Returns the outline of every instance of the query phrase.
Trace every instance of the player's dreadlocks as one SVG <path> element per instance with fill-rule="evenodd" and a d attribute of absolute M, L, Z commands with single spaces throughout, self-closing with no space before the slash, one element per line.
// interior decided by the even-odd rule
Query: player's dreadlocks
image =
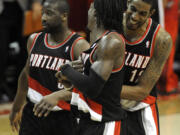
<path fill-rule="evenodd" d="M 97 24 L 99 28 L 102 24 L 103 25 L 105 29 L 110 30 L 115 30 L 119 32 L 120 33 L 122 33 L 123 29 L 122 28 L 122 24 L 124 8 L 123 9 L 124 5 L 124 1 L 123 3 L 124 0 L 94 0 L 94 7 L 96 12 Z"/>

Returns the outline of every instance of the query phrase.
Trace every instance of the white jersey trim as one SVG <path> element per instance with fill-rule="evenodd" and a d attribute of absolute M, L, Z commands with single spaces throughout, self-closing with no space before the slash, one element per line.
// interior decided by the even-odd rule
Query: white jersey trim
<path fill-rule="evenodd" d="M 78 108 L 78 110 L 80 110 L 84 112 L 85 113 L 90 113 L 91 118 L 92 120 L 101 122 L 102 120 L 102 115 L 99 114 L 94 111 L 90 108 L 86 102 L 79 97 L 79 94 L 72 92 L 72 95 L 71 104 L 77 106 Z"/>
<path fill-rule="evenodd" d="M 153 113 L 150 106 L 146 108 L 141 111 L 143 125 L 145 130 L 145 134 L 148 135 L 157 135 L 157 131 L 155 123 L 153 116 Z"/>
<path fill-rule="evenodd" d="M 115 129 L 115 121 L 111 122 L 109 122 L 105 123 L 105 127 L 103 135 L 114 135 Z"/>
<path fill-rule="evenodd" d="M 29 87 L 27 96 L 31 102 L 35 104 L 40 102 L 42 100 L 43 96 L 44 95 L 42 95 L 35 90 Z M 53 111 L 57 111 L 64 110 L 58 106 L 56 106 L 51 110 Z"/>

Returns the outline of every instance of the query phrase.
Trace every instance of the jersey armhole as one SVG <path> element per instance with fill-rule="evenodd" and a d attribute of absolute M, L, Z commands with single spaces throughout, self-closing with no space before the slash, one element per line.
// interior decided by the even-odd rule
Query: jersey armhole
<path fill-rule="evenodd" d="M 150 57 L 152 57 L 154 52 L 155 44 L 155 40 L 158 33 L 161 27 L 162 26 L 158 25 L 155 31 L 153 36 L 152 43 L 150 51 Z"/>
<path fill-rule="evenodd" d="M 121 71 L 122 67 L 123 68 L 125 61 L 125 56 L 124 54 L 123 62 L 121 66 L 119 68 L 115 69 L 112 70 L 112 73 L 115 73 Z M 116 32 L 109 32 L 112 33 L 116 34 L 122 39 L 125 50 L 126 50 L 125 38 L 120 34 Z M 124 53 L 125 53 L 125 52 L 124 51 Z"/>
<path fill-rule="evenodd" d="M 37 39 L 41 33 L 40 31 L 39 33 L 37 33 L 33 40 L 33 41 L 30 47 L 30 52 L 31 52 L 35 44 Z"/>

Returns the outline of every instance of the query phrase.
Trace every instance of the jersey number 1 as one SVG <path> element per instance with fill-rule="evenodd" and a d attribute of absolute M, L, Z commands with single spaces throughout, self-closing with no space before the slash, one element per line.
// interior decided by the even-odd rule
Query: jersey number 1
<path fill-rule="evenodd" d="M 130 82 L 137 82 L 139 77 L 140 76 L 141 76 L 143 72 L 143 71 L 142 69 L 139 73 L 137 69 L 136 69 L 132 71 L 132 76 L 131 74 Z M 137 79 L 135 80 L 136 75 L 138 75 Z"/>

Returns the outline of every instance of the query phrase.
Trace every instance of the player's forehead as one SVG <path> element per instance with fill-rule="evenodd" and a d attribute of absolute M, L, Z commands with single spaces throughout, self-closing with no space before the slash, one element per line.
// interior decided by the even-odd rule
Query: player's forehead
<path fill-rule="evenodd" d="M 56 3 L 48 2 L 44 2 L 42 10 L 46 10 L 54 12 L 57 12 L 58 10 L 58 5 Z"/>
<path fill-rule="evenodd" d="M 137 8 L 136 9 L 136 10 L 143 11 L 149 11 L 151 8 L 151 4 L 148 3 L 142 0 L 131 0 L 130 4 L 128 5 L 131 7 Z"/>

